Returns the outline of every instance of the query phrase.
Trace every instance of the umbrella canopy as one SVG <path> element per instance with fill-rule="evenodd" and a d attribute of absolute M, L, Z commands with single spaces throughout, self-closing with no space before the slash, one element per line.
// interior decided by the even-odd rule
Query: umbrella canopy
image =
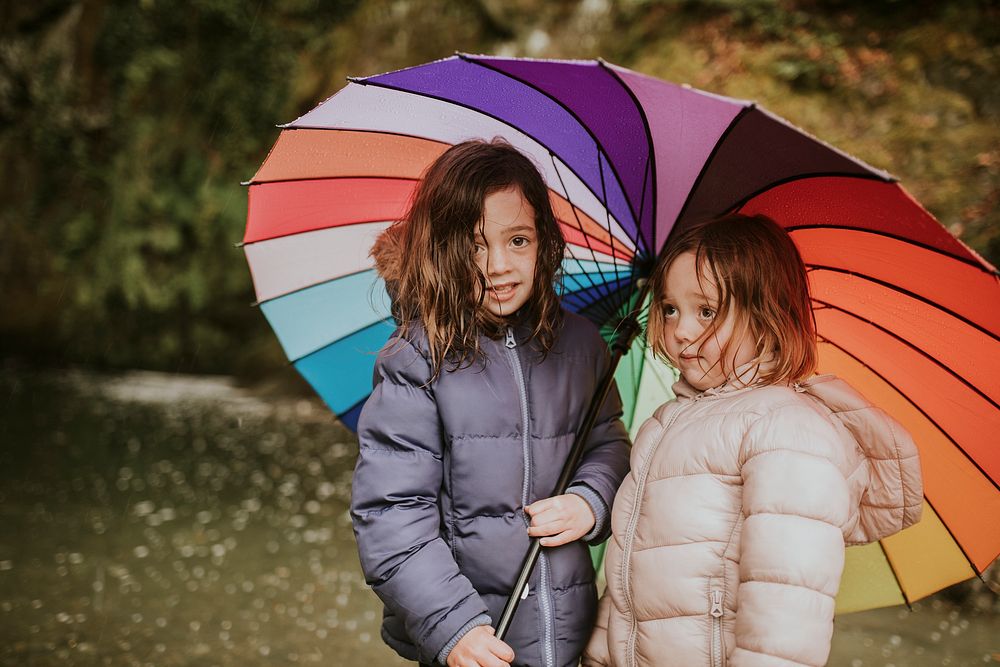
<path fill-rule="evenodd" d="M 609 338 L 623 315 L 636 305 L 638 280 L 648 275 L 671 231 L 693 220 L 733 211 L 770 216 L 789 231 L 808 266 L 820 345 L 820 371 L 842 376 L 912 431 L 922 454 L 926 503 L 920 524 L 871 546 L 851 548 L 837 609 L 851 611 L 912 601 L 983 571 L 1000 552 L 1000 336 L 1000 283 L 995 269 L 953 237 L 890 176 L 819 141 L 754 104 L 675 85 L 600 61 L 545 61 L 461 55 L 420 66 L 351 81 L 345 88 L 283 129 L 267 160 L 249 183 L 249 211 L 244 245 L 260 305 L 290 360 L 346 425 L 353 428 L 370 389 L 375 355 L 394 328 L 388 298 L 367 254 L 377 234 L 403 215 L 423 170 L 450 145 L 467 139 L 501 137 L 533 158 L 548 183 L 553 207 L 568 245 L 560 285 L 564 307 L 591 318 Z M 669 397 L 674 374 L 637 342 L 615 374 L 633 428 Z"/>

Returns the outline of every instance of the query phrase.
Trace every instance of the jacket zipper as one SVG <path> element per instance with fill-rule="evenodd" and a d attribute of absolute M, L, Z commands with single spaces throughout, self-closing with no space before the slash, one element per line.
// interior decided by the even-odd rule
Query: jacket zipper
<path fill-rule="evenodd" d="M 518 386 L 521 408 L 522 430 L 522 449 L 524 474 L 522 488 L 522 506 L 528 505 L 529 497 L 529 485 L 531 469 L 529 435 L 529 417 L 526 385 L 517 349 L 517 344 L 512 327 L 508 326 L 505 332 L 505 344 Z M 553 625 L 550 596 L 548 560 L 543 550 L 539 556 L 539 586 L 536 592 L 543 623 L 543 658 L 545 667 L 554 667 Z M 525 514 L 523 518 L 526 526 L 531 523 Z"/>
<path fill-rule="evenodd" d="M 710 614 L 712 618 L 711 625 L 711 661 L 712 667 L 722 667 L 723 663 L 722 630 L 721 625 L 721 620 L 724 613 L 723 606 L 723 602 L 724 596 L 722 590 L 711 590 L 711 601 Z"/>
<path fill-rule="evenodd" d="M 627 610 L 631 617 L 631 626 L 626 646 L 626 665 L 631 666 L 635 665 L 635 645 L 637 633 L 637 623 L 634 612 L 630 578 L 630 567 L 629 560 L 634 539 L 638 516 L 639 505 L 650 466 L 664 435 L 679 415 L 680 406 L 678 403 L 673 409 L 655 445 L 652 446 L 643 463 L 637 480 L 635 493 L 629 521 L 626 527 L 626 531 L 622 549 L 621 579 Z"/>

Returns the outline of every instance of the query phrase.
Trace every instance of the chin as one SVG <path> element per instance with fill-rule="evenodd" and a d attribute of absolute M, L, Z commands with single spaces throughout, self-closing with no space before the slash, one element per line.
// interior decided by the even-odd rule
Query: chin
<path fill-rule="evenodd" d="M 524 306 L 524 303 L 509 302 L 502 305 L 502 310 L 500 305 L 496 304 L 491 304 L 487 309 L 495 316 L 501 318 L 506 318 L 511 316 Z"/>
<path fill-rule="evenodd" d="M 713 379 L 705 377 L 700 374 L 692 374 L 693 378 L 687 374 L 684 374 L 684 378 L 691 387 L 699 391 L 704 391 L 713 387 L 718 386 L 719 383 L 713 383 Z"/>

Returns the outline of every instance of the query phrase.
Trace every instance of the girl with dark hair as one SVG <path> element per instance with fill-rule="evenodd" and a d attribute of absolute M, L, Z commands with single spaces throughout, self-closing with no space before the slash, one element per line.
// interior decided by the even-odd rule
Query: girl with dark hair
<path fill-rule="evenodd" d="M 377 357 L 373 391 L 358 421 L 360 451 L 353 482 L 351 512 L 365 578 L 385 604 L 382 638 L 405 658 L 451 666 L 576 665 L 593 624 L 597 598 L 587 543 L 605 540 L 611 499 L 627 471 L 628 443 L 616 390 L 609 393 L 567 494 L 549 498 L 596 386 L 609 363 L 607 347 L 592 324 L 561 309 L 554 285 L 565 248 L 543 179 L 531 161 L 507 143 L 467 141 L 447 149 L 426 171 L 405 218 L 387 229 L 372 248 L 376 266 L 385 281 L 399 328 Z M 542 537 L 543 553 L 504 642 L 493 636 L 490 624 L 499 618 L 531 536 Z"/>

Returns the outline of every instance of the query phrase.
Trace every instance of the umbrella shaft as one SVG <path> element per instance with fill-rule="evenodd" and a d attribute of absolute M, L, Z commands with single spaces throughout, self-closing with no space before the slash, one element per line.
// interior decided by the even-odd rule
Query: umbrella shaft
<path fill-rule="evenodd" d="M 583 446 L 587 440 L 608 394 L 614 379 L 615 370 L 623 353 L 621 349 L 616 348 L 612 356 L 610 365 L 592 399 L 588 411 L 574 442 L 571 452 L 565 463 L 552 495 L 561 495 L 565 492 L 582 456 Z M 528 581 L 540 554 L 541 547 L 539 538 L 531 538 L 530 547 L 523 561 L 511 595 L 502 613 L 496 628 L 496 636 L 502 640 L 507 632 Z"/>

